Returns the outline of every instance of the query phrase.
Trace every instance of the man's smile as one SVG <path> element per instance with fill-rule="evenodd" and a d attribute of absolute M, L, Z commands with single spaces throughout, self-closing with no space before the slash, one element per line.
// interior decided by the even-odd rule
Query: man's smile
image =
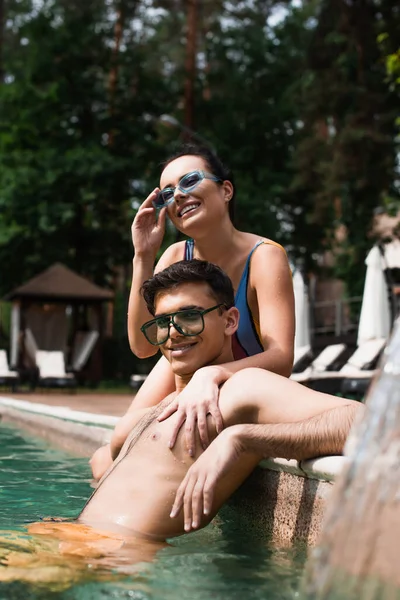
<path fill-rule="evenodd" d="M 184 342 L 186 343 L 177 344 L 168 348 L 169 351 L 171 355 L 171 357 L 178 357 L 182 355 L 187 353 L 189 351 L 195 346 L 197 345 L 197 342 Z"/>

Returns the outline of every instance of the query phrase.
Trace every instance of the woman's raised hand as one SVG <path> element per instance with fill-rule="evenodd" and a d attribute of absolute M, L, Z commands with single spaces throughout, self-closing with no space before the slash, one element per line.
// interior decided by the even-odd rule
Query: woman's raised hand
<path fill-rule="evenodd" d="M 135 250 L 135 255 L 151 256 L 155 260 L 157 253 L 161 246 L 165 231 L 166 209 L 165 207 L 161 209 L 157 218 L 156 210 L 152 203 L 160 190 L 156 187 L 142 204 L 138 210 L 131 228 L 133 245 Z"/>

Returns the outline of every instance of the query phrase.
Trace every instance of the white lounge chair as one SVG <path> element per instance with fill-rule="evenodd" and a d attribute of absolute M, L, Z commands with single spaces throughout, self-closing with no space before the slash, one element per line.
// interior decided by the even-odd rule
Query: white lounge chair
<path fill-rule="evenodd" d="M 349 358 L 339 371 L 335 371 L 313 374 L 312 379 L 317 380 L 336 378 L 341 378 L 358 377 L 366 379 L 371 378 L 375 373 L 377 369 L 370 369 L 370 366 L 376 362 L 387 341 L 385 338 L 378 338 L 376 339 L 372 339 L 362 343 Z"/>
<path fill-rule="evenodd" d="M 76 385 L 76 380 L 74 374 L 66 372 L 65 367 L 64 355 L 62 351 L 50 351 L 36 350 L 36 365 L 38 369 L 38 386 L 54 387 L 53 386 L 71 387 Z"/>
<path fill-rule="evenodd" d="M 292 379 L 298 382 L 305 382 L 317 375 L 325 372 L 334 365 L 346 348 L 346 344 L 334 344 L 326 347 L 324 349 L 312 362 L 305 370 L 299 373 L 292 373 L 291 378 Z"/>
<path fill-rule="evenodd" d="M 0 348 L 0 385 L 11 385 L 12 390 L 15 391 L 17 385 L 19 381 L 19 375 L 17 371 L 10 370 L 6 351 Z"/>
<path fill-rule="evenodd" d="M 352 394 L 361 399 L 365 394 L 373 377 L 377 374 L 378 369 L 374 368 L 377 361 L 386 343 L 386 339 L 380 338 L 362 343 L 350 357 L 346 363 L 339 371 L 328 371 L 321 373 L 313 373 L 304 383 L 313 389 L 323 392 L 334 394 L 339 392 L 344 395 Z"/>

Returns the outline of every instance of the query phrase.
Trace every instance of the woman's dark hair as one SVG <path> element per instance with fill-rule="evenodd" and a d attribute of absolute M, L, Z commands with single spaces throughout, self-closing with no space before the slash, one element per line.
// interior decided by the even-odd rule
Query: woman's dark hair
<path fill-rule="evenodd" d="M 141 288 L 141 292 L 146 303 L 149 312 L 153 315 L 155 314 L 155 298 L 157 293 L 174 288 L 185 283 L 206 283 L 209 287 L 217 303 L 224 304 L 227 308 L 231 308 L 234 304 L 234 292 L 231 280 L 225 272 L 219 267 L 209 262 L 196 259 L 190 260 L 182 260 L 171 265 L 144 282 Z"/>
<path fill-rule="evenodd" d="M 167 159 L 162 165 L 164 168 L 174 160 L 183 156 L 191 155 L 200 157 L 206 162 L 211 173 L 223 181 L 227 180 L 231 182 L 233 187 L 233 195 L 229 202 L 229 215 L 232 221 L 234 220 L 234 210 L 235 188 L 233 176 L 229 168 L 226 167 L 215 153 L 211 149 L 204 145 L 203 146 L 192 143 L 185 143 L 178 148 L 176 152 Z"/>

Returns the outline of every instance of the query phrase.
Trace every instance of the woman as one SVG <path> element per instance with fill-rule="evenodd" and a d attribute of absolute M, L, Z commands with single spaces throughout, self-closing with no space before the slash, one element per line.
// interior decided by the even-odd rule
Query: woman
<path fill-rule="evenodd" d="M 260 367 L 285 376 L 290 376 L 293 360 L 294 332 L 294 303 L 291 273 L 285 252 L 281 246 L 268 239 L 236 229 L 232 223 L 234 188 L 231 175 L 214 154 L 207 149 L 187 144 L 182 150 L 167 161 L 161 174 L 160 188 L 155 188 L 140 207 L 132 225 L 132 238 L 135 251 L 133 262 L 133 274 L 128 313 L 128 333 L 131 350 L 141 359 L 157 353 L 157 348 L 147 341 L 139 328 L 151 318 L 140 292 L 143 282 L 152 275 L 155 261 L 163 239 L 167 214 L 178 230 L 191 239 L 171 245 L 161 257 L 156 267 L 156 272 L 181 259 L 197 258 L 209 261 L 221 267 L 231 278 L 236 293 L 235 302 L 240 311 L 240 325 L 234 344 L 235 361 L 224 365 L 206 367 L 198 371 L 185 389 L 158 419 L 163 420 L 178 410 L 179 417 L 176 428 L 171 438 L 170 447 L 174 445 L 180 427 L 185 423 L 188 450 L 191 455 L 194 451 L 196 426 L 204 449 L 208 445 L 206 421 L 207 414 L 212 414 L 219 432 L 223 425 L 218 405 L 219 387 L 235 372 L 248 367 Z M 127 413 L 116 426 L 111 443 L 111 457 L 116 457 L 130 429 L 130 412 L 157 404 L 174 390 L 174 379 L 168 362 L 162 357 L 147 378 Z M 100 462 L 110 462 L 110 449 L 105 447 L 96 452 L 91 462 L 95 477 L 103 472 Z"/>

